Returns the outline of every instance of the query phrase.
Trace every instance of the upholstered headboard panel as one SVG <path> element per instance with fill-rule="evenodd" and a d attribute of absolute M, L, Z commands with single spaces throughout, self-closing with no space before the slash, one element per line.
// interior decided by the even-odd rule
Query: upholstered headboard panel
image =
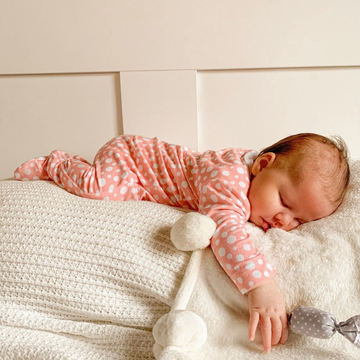
<path fill-rule="evenodd" d="M 111 137 L 123 133 L 135 133 L 159 138 L 201 150 L 237 146 L 259 149 L 289 134 L 306 131 L 317 132 L 325 135 L 340 133 L 348 143 L 353 157 L 359 157 L 360 81 L 359 30 L 358 23 L 360 4 L 355 0 L 348 0 L 346 4 L 321 0 L 293 4 L 283 0 L 250 2 L 243 0 L 208 1 L 188 0 L 175 3 L 164 0 L 156 1 L 110 0 L 103 4 L 96 1 L 48 3 L 38 0 L 18 5 L 17 1 L 5 1 L 0 4 L 0 108 L 0 151 L 2 155 L 0 178 L 10 177 L 15 166 L 29 158 L 46 154 L 57 147 L 73 154 L 79 153 L 90 161 L 98 148 Z"/>

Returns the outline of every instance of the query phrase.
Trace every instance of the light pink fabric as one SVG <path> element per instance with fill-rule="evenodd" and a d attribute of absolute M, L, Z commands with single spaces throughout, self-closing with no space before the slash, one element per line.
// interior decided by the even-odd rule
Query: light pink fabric
<path fill-rule="evenodd" d="M 211 247 L 217 259 L 223 268 L 243 294 L 269 277 L 274 276 L 275 272 L 264 256 L 256 250 L 244 227 L 250 216 L 250 206 L 247 195 L 250 182 L 248 169 L 244 157 L 248 150 L 230 148 L 219 151 L 196 152 L 185 147 L 170 144 L 154 139 L 126 135 L 112 139 L 99 150 L 92 165 L 78 156 L 73 157 L 61 151 L 53 151 L 49 156 L 33 159 L 23 164 L 14 171 L 14 178 L 21 180 L 52 180 L 60 186 L 72 193 L 86 198 L 123 201 L 130 200 L 146 200 L 168 205 L 196 210 L 211 217 L 217 224 L 217 229 L 211 241 Z"/>

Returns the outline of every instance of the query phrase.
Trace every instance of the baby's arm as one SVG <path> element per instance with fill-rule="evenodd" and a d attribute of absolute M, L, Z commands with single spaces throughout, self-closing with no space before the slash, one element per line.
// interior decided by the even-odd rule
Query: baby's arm
<path fill-rule="evenodd" d="M 264 349 L 268 351 L 278 342 L 285 342 L 287 337 L 287 327 L 284 301 L 281 294 L 272 279 L 275 272 L 264 256 L 254 246 L 249 235 L 246 231 L 245 226 L 250 214 L 250 203 L 246 196 L 249 184 L 249 175 L 246 165 L 238 162 L 236 166 L 232 166 L 227 163 L 227 152 L 220 161 L 217 157 L 204 156 L 200 163 L 200 170 L 197 184 L 199 191 L 199 212 L 210 216 L 217 225 L 217 229 L 211 240 L 211 247 L 217 260 L 242 294 L 249 294 L 250 323 L 249 328 L 249 337 L 252 341 L 259 321 L 262 327 Z M 217 176 L 221 173 L 221 178 Z"/>
<path fill-rule="evenodd" d="M 264 351 L 271 351 L 271 346 L 279 343 L 285 343 L 287 339 L 287 317 L 285 309 L 285 304 L 282 295 L 273 279 L 275 272 L 267 261 L 264 255 L 259 252 L 255 247 L 245 229 L 245 220 L 243 215 L 240 210 L 233 207 L 226 208 L 223 204 L 220 208 L 215 206 L 207 213 L 219 225 L 211 241 L 211 246 L 215 256 L 225 271 L 233 281 L 241 293 L 248 296 L 250 318 L 249 327 L 249 339 L 254 340 L 257 326 L 260 322 L 263 339 Z"/>

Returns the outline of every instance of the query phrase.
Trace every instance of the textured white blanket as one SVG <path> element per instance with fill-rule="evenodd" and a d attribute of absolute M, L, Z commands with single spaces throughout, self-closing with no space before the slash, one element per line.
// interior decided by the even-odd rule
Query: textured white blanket
<path fill-rule="evenodd" d="M 87 359 L 124 359 L 128 360 L 153 359 L 152 348 L 154 341 L 150 330 L 158 318 L 169 311 L 182 280 L 190 255 L 175 249 L 169 238 L 171 225 L 184 213 L 179 210 L 147 202 L 106 202 L 83 199 L 70 194 L 50 182 L 30 182 L 4 181 L 0 184 L 0 359 Z"/>
<path fill-rule="evenodd" d="M 277 359 L 360 359 L 360 350 L 337 333 L 328 341 L 292 334 L 287 344 L 274 348 L 270 354 L 263 354 L 260 337 L 254 344 L 247 340 L 247 328 L 248 316 L 246 298 L 240 295 L 218 264 L 209 249 L 192 254 L 176 251 L 169 240 L 170 227 L 183 214 L 180 210 L 146 202 L 115 203 L 82 199 L 69 194 L 49 182 L 26 182 L 2 181 L 0 187 L 0 359 L 153 359 L 151 329 L 157 319 L 169 311 L 174 302 L 194 311 L 205 320 L 208 330 L 207 341 L 201 349 L 188 355 L 194 360 Z M 359 243 L 360 222 L 357 218 L 360 210 L 360 161 L 353 162 L 351 187 L 345 202 L 336 214 L 288 233 L 275 229 L 266 233 L 250 224 L 249 229 L 259 247 L 278 270 L 277 280 L 284 293 L 289 311 L 301 304 L 320 308 L 330 312 L 340 321 L 360 313 L 360 276 Z M 196 272 L 189 263 L 200 261 L 200 273 Z M 188 271 L 183 282 L 186 266 Z"/>

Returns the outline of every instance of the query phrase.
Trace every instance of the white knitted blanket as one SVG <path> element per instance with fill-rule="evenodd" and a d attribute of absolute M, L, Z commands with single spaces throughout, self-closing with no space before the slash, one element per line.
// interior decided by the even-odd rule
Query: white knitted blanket
<path fill-rule="evenodd" d="M 151 329 L 155 322 L 172 307 L 179 305 L 200 315 L 206 324 L 208 332 L 207 340 L 201 349 L 188 354 L 192 360 L 271 360 L 306 359 L 323 360 L 360 359 L 360 350 L 337 333 L 329 341 L 291 334 L 286 346 L 276 346 L 269 355 L 262 352 L 260 335 L 253 344 L 247 340 L 248 315 L 246 298 L 239 293 L 220 267 L 209 249 L 189 254 L 175 250 L 169 239 L 170 226 L 183 214 L 180 210 L 147 202 L 103 202 L 76 197 L 48 182 L 26 182 L 2 181 L 0 188 L 0 359 L 154 359 L 152 352 L 153 340 Z M 278 271 L 277 280 L 284 294 L 289 312 L 299 305 L 316 307 L 332 313 L 340 322 L 360 313 L 360 242 L 358 238 L 360 231 L 360 160 L 352 163 L 352 178 L 350 190 L 343 205 L 334 215 L 316 222 L 306 224 L 291 232 L 273 229 L 264 234 L 262 230 L 249 224 L 248 228 L 259 247 Z"/>
<path fill-rule="evenodd" d="M 80 198 L 70 194 L 50 182 L 41 181 L 33 182 L 1 181 L 0 186 L 0 359 L 123 359 L 130 360 L 153 359 L 152 348 L 154 341 L 151 331 L 154 324 L 161 316 L 169 311 L 183 277 L 190 255 L 175 249 L 169 238 L 170 227 L 184 213 L 180 210 L 148 202 L 105 202 Z"/>

